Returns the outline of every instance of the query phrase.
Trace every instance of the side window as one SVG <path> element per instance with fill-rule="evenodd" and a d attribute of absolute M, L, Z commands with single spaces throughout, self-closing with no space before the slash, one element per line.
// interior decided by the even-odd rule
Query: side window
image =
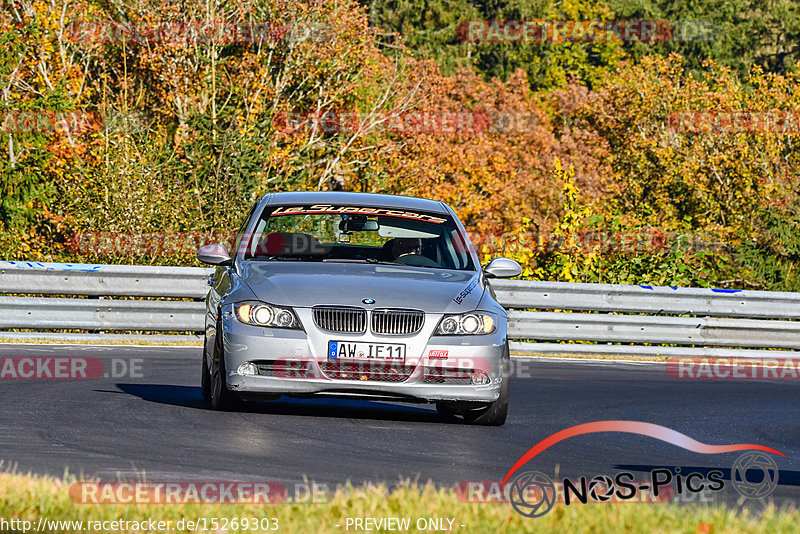
<path fill-rule="evenodd" d="M 259 221 L 255 229 L 254 229 L 252 238 L 250 241 L 250 249 L 247 253 L 251 256 L 255 255 L 257 251 L 258 245 L 260 243 L 264 230 L 267 225 L 267 221 L 263 218 L 259 220 Z"/>
<path fill-rule="evenodd" d="M 468 237 L 457 230 L 452 230 L 447 237 L 447 254 L 457 269 L 464 269 L 469 263 L 469 246 L 466 241 Z"/>
<path fill-rule="evenodd" d="M 253 215 L 254 212 L 259 203 L 260 202 L 256 202 L 251 208 L 247 216 L 244 220 L 237 233 L 235 241 L 233 250 L 232 255 L 235 256 L 239 252 L 242 241 L 244 237 L 244 233 L 248 223 Z M 249 243 L 249 240 L 245 239 L 244 243 Z"/>

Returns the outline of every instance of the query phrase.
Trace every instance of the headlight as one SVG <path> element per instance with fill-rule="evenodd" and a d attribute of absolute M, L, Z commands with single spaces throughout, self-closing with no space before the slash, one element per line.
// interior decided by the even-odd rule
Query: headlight
<path fill-rule="evenodd" d="M 300 325 L 299 321 L 291 309 L 272 305 L 266 303 L 255 301 L 238 302 L 233 305 L 234 313 L 235 317 L 242 323 L 252 325 L 270 327 L 296 329 L 300 329 Z"/>
<path fill-rule="evenodd" d="M 440 322 L 436 330 L 434 335 L 477 335 L 488 334 L 494 332 L 498 317 L 494 314 L 486 312 L 470 312 L 470 313 L 455 315 L 445 315 Z"/>

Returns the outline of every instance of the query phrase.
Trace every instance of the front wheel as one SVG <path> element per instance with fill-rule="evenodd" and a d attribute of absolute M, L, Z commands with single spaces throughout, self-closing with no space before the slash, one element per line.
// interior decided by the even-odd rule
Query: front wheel
<path fill-rule="evenodd" d="M 468 410 L 464 412 L 463 417 L 465 421 L 470 424 L 488 426 L 501 426 L 506 422 L 509 406 L 509 380 L 508 376 L 504 376 L 501 385 L 500 395 L 497 400 L 483 407 Z"/>
<path fill-rule="evenodd" d="M 224 350 L 222 342 L 222 329 L 218 326 L 215 343 L 214 352 L 212 359 L 210 402 L 212 409 L 220 411 L 235 411 L 240 407 L 241 403 L 240 399 L 232 392 L 228 389 L 226 381 L 226 370 Z"/>
<path fill-rule="evenodd" d="M 501 426 L 506 422 L 510 401 L 510 358 L 507 344 L 502 366 L 502 380 L 498 399 L 491 403 L 477 406 L 473 403 L 436 402 L 436 408 L 440 415 L 448 418 L 458 414 L 462 416 L 465 422 L 469 424 L 487 426 Z"/>
<path fill-rule="evenodd" d="M 211 375 L 209 371 L 205 351 L 205 342 L 204 345 L 202 359 L 201 382 L 201 392 L 203 400 L 210 401 L 211 397 L 211 381 L 212 383 Z"/>

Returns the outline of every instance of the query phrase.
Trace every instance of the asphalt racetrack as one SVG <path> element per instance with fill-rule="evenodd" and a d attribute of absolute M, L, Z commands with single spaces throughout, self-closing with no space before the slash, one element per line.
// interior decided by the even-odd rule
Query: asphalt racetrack
<path fill-rule="evenodd" d="M 780 477 L 773 497 L 779 502 L 800 502 L 800 380 L 678 380 L 669 376 L 663 363 L 646 363 L 516 358 L 509 419 L 503 427 L 476 427 L 438 418 L 433 405 L 333 399 L 287 399 L 251 404 L 241 413 L 213 412 L 201 400 L 199 384 L 200 349 L 196 347 L 150 347 L 1 344 L 0 358 L 31 357 L 87 357 L 103 359 L 104 375 L 92 380 L 0 380 L 0 458 L 3 470 L 60 476 L 66 474 L 108 480 L 186 481 L 214 480 L 275 481 L 287 484 L 309 481 L 330 484 L 373 482 L 397 483 L 401 478 L 450 486 L 463 481 L 500 481 L 517 459 L 540 440 L 571 426 L 598 420 L 631 420 L 660 424 L 706 444 L 754 443 L 776 448 L 787 458 L 775 457 Z M 732 464 L 740 453 L 699 454 L 653 438 L 634 434 L 604 432 L 568 438 L 538 455 L 524 468 L 562 477 L 611 475 L 623 469 L 644 476 L 653 469 L 681 467 L 684 473 L 720 468 L 729 478 Z M 133 374 L 119 362 L 134 366 Z"/>

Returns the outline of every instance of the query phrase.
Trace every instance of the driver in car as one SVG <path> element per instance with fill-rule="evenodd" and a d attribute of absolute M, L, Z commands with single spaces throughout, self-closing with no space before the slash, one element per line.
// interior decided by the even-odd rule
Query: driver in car
<path fill-rule="evenodd" d="M 421 255 L 421 240 L 417 238 L 398 238 L 392 241 L 392 253 L 394 256 L 395 260 L 405 256 L 416 255 Z"/>

